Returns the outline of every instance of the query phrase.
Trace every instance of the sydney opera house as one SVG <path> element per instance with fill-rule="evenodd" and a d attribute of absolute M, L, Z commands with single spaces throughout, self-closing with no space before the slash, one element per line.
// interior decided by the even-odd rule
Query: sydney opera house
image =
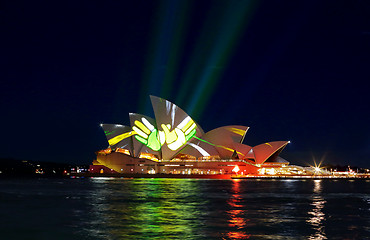
<path fill-rule="evenodd" d="M 150 174 L 204 175 L 221 175 L 226 176 L 237 172 L 241 175 L 278 173 L 290 163 L 278 156 L 290 141 L 277 141 L 264 143 L 253 147 L 242 143 L 249 127 L 236 125 L 220 127 L 205 133 L 197 123 L 178 106 L 162 98 L 150 96 L 152 105 L 154 111 L 155 119 L 139 114 L 129 113 L 130 127 L 118 124 L 101 124 L 109 144 L 108 148 L 96 152 L 97 158 L 90 167 L 90 173 L 111 173 L 129 175 Z"/>

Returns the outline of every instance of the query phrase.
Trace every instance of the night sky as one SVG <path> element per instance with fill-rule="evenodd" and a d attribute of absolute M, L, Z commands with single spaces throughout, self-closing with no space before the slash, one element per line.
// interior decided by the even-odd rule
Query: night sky
<path fill-rule="evenodd" d="M 218 127 L 229 125 L 244 125 L 250 127 L 243 143 L 253 146 L 270 141 L 291 140 L 281 155 L 293 164 L 310 165 L 314 160 L 329 164 L 370 166 L 369 90 L 370 68 L 370 1 L 362 1 L 177 1 L 24 1 L 4 0 L 1 5 L 1 72 L 0 116 L 1 130 L 0 158 L 7 158 L 88 164 L 95 158 L 94 152 L 108 146 L 100 123 L 117 123 L 129 125 L 128 113 L 133 112 L 152 116 L 149 94 L 165 98 L 184 109 L 206 132 Z"/>

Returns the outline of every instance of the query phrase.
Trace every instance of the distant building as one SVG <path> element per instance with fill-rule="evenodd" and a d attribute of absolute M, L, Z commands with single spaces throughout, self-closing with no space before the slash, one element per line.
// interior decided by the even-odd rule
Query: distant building
<path fill-rule="evenodd" d="M 238 168 L 238 174 L 264 174 L 277 173 L 279 168 L 289 165 L 287 161 L 278 156 L 290 141 L 277 141 L 265 143 L 252 147 L 242 143 L 249 127 L 236 125 L 226 126 L 214 129 L 206 133 L 202 129 L 197 123 L 180 108 L 167 100 L 154 96 L 150 96 L 155 116 L 155 119 L 140 114 L 129 113 L 131 127 L 118 124 L 101 124 L 109 144 L 109 148 L 96 152 L 97 158 L 90 167 L 90 172 L 94 173 L 157 174 L 232 174 L 236 164 Z"/>

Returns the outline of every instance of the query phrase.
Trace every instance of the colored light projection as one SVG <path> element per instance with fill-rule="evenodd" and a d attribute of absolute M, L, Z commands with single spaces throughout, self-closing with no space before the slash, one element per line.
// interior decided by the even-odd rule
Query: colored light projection
<path fill-rule="evenodd" d="M 165 134 L 165 138 L 168 148 L 174 151 L 178 149 L 182 146 L 193 137 L 196 133 L 196 125 L 192 119 L 188 116 L 176 127 L 171 131 L 169 130 L 170 125 L 161 124 L 162 128 L 163 129 Z"/>
<path fill-rule="evenodd" d="M 200 137 L 202 135 L 202 131 L 197 125 L 192 118 L 174 104 L 166 100 L 151 96 L 154 109 L 155 114 L 160 116 L 155 120 L 149 117 L 140 114 L 130 113 L 130 119 L 131 127 L 118 124 L 101 124 L 109 144 L 113 148 L 130 148 L 130 155 L 139 157 L 141 153 L 152 153 L 166 158 L 170 158 L 189 142 L 199 132 Z"/>
<path fill-rule="evenodd" d="M 146 118 L 141 118 L 142 122 L 137 120 L 133 123 L 136 125 L 132 127 L 136 134 L 135 137 L 138 141 L 155 151 L 159 151 L 166 141 L 168 148 L 174 151 L 178 150 L 182 146 L 196 134 L 196 125 L 192 119 L 188 116 L 176 127 L 171 131 L 171 124 L 161 124 L 162 131 L 156 129 Z"/>
<path fill-rule="evenodd" d="M 135 157 L 139 157 L 143 154 L 157 160 L 170 160 L 175 158 L 180 154 L 203 160 L 216 159 L 246 159 L 253 162 L 246 163 L 261 165 L 268 159 L 275 161 L 278 155 L 290 141 L 278 141 L 265 143 L 252 147 L 242 144 L 246 133 L 249 127 L 237 125 L 224 126 L 211 130 L 205 134 L 196 122 L 180 108 L 174 104 L 164 99 L 153 96 L 150 96 L 155 116 L 155 119 L 140 114 L 130 113 L 130 122 L 131 126 L 126 126 L 118 124 L 101 124 L 111 149 Z"/>
<path fill-rule="evenodd" d="M 130 113 L 129 115 L 130 119 L 130 124 L 131 126 L 139 129 L 140 131 L 136 131 L 132 129 L 136 134 L 132 137 L 133 145 L 133 152 L 135 153 L 134 157 L 138 157 L 142 154 L 140 153 L 145 153 L 157 155 L 157 157 L 161 157 L 160 154 L 160 149 L 156 151 L 152 148 L 157 149 L 158 147 L 156 143 L 156 138 L 153 138 L 157 135 L 156 134 L 153 128 L 157 129 L 157 127 L 155 119 L 149 117 L 141 114 L 134 113 Z M 145 133 L 145 134 L 140 133 L 142 138 L 138 138 L 136 137 L 141 136 L 136 132 L 141 132 Z M 145 132 L 145 131 L 149 132 L 148 131 L 144 129 L 146 128 L 151 132 L 148 134 L 146 133 Z M 141 128 L 143 128 L 141 124 L 145 126 L 145 127 L 142 131 Z M 142 121 L 144 117 L 145 121 Z M 148 135 L 148 138 L 144 135 Z M 149 137 L 150 135 L 150 140 L 148 141 Z M 150 147 L 146 146 L 149 145 Z M 153 129 L 153 134 L 152 132 Z M 144 143 L 141 142 L 143 141 Z"/>
<path fill-rule="evenodd" d="M 188 143 L 192 148 L 188 147 L 183 150 L 182 153 L 197 156 L 197 154 L 190 149 L 196 149 L 203 157 L 208 156 L 215 155 L 219 156 L 224 159 L 228 159 L 232 158 L 235 154 L 244 158 L 242 153 L 236 148 L 234 147 L 234 143 L 241 143 L 243 140 L 247 131 L 249 128 L 245 126 L 234 125 L 230 126 L 226 126 L 214 129 L 204 134 L 200 137 L 195 136 L 196 141 L 193 143 Z"/>
<path fill-rule="evenodd" d="M 126 126 L 118 124 L 100 124 L 103 129 L 109 144 L 111 148 L 119 148 L 126 149 L 130 150 L 130 154 L 132 155 L 132 151 L 131 150 L 133 145 L 132 140 L 130 137 L 135 134 L 136 134 L 132 129 L 130 126 Z"/>
<path fill-rule="evenodd" d="M 164 99 L 150 95 L 156 120 L 140 114 L 130 113 L 130 119 L 131 127 L 117 124 L 102 124 L 105 133 L 110 147 L 115 148 L 130 149 L 130 155 L 138 157 L 143 152 L 155 154 L 164 159 L 171 159 L 180 151 L 185 148 L 191 148 L 197 151 L 196 155 L 200 154 L 203 156 L 218 155 L 230 158 L 235 151 L 229 143 L 234 141 L 241 142 L 248 128 L 243 126 L 231 126 L 215 129 L 205 134 L 201 128 L 195 123 L 193 119 L 180 108 L 174 104 Z M 218 148 L 218 150 L 211 149 L 206 145 Z M 221 152 L 226 150 L 226 153 Z"/>
<path fill-rule="evenodd" d="M 160 150 L 162 145 L 164 144 L 165 140 L 164 132 L 159 132 L 153 125 L 149 123 L 149 121 L 144 118 L 142 118 L 142 122 L 141 122 L 137 120 L 133 123 L 136 125 L 131 128 L 139 135 L 135 135 L 135 137 L 138 141 L 142 143 L 151 149 L 155 151 L 159 151 Z"/>
<path fill-rule="evenodd" d="M 161 149 L 162 159 L 171 159 L 189 143 L 195 141 L 192 139 L 196 136 L 201 137 L 204 133 L 202 129 L 194 121 L 188 114 L 176 105 L 169 101 L 155 96 L 150 96 L 151 101 L 155 116 L 156 124 L 160 135 L 163 130 L 165 138 L 165 144 L 162 145 Z"/>

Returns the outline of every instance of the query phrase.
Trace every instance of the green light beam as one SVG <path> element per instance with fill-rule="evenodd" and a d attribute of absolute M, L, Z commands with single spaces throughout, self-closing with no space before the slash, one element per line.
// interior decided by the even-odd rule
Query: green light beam
<path fill-rule="evenodd" d="M 219 30 L 219 36 L 214 43 L 212 53 L 208 59 L 207 66 L 200 76 L 200 82 L 193 93 L 188 108 L 189 115 L 199 119 L 200 116 L 208 102 L 211 95 L 212 95 L 215 88 L 218 83 L 223 72 L 226 64 L 231 56 L 236 44 L 238 38 L 251 18 L 251 12 L 254 8 L 254 2 L 250 1 L 248 2 L 236 1 L 230 3 L 223 18 L 222 24 Z M 231 89 L 233 86 L 230 86 Z"/>
<path fill-rule="evenodd" d="M 167 70 L 163 80 L 161 93 L 160 95 L 162 98 L 169 99 L 172 93 L 173 88 L 173 84 L 175 81 L 175 77 L 178 70 L 181 53 L 180 53 L 183 48 L 179 47 L 182 46 L 185 39 L 184 34 L 184 29 L 186 29 L 187 17 L 191 15 L 188 14 L 188 1 L 180 1 L 178 9 L 180 11 L 176 15 L 176 26 L 174 30 L 173 40 L 171 41 L 170 46 L 169 55 L 167 65 Z"/>
<path fill-rule="evenodd" d="M 181 36 L 180 32 L 182 28 L 178 28 L 176 24 L 178 16 L 184 16 L 184 12 L 186 8 L 185 1 L 172 1 L 168 0 L 162 2 L 157 15 L 158 22 L 152 33 L 154 36 L 149 48 L 149 56 L 146 65 L 141 83 L 141 89 L 139 101 L 139 108 L 140 112 L 148 113 L 150 110 L 150 105 L 147 100 L 147 96 L 151 94 L 156 95 L 160 95 L 160 92 L 167 95 L 171 90 L 171 82 L 170 80 L 175 72 L 175 66 L 178 61 L 175 60 L 175 53 L 171 53 L 171 48 L 178 48 L 177 45 L 179 44 L 180 38 L 175 36 Z M 161 86 L 166 85 L 164 89 L 161 90 Z M 182 14 L 178 14 L 179 11 Z"/>
<path fill-rule="evenodd" d="M 202 71 L 206 67 L 205 64 L 207 62 L 207 58 L 210 53 L 212 49 L 212 44 L 213 39 L 217 38 L 217 30 L 216 26 L 219 24 L 220 18 L 218 17 L 221 13 L 219 12 L 224 8 L 220 8 L 219 5 L 215 4 L 211 8 L 209 13 L 201 28 L 200 35 L 198 38 L 197 44 L 192 52 L 189 62 L 187 64 L 185 74 L 182 78 L 181 83 L 179 87 L 179 92 L 177 95 L 175 102 L 179 105 L 185 107 L 188 98 L 191 94 L 194 89 L 194 80 L 198 73 Z"/>

